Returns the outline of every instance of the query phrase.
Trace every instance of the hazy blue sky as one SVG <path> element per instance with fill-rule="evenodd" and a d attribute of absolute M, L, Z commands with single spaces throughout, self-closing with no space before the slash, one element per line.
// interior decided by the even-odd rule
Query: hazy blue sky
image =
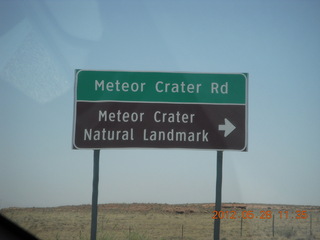
<path fill-rule="evenodd" d="M 93 156 L 93 150 L 71 150 L 74 92 L 74 69 L 156 71 L 249 73 L 249 131 L 248 152 L 225 151 L 224 155 L 222 197 L 222 202 L 268 203 L 320 205 L 320 27 L 320 1 L 314 0 L 250 0 L 240 1 L 172 0 L 98 1 L 0 0 L 0 208 L 12 206 L 28 206 L 33 207 L 86 204 L 91 203 Z M 215 202 L 216 160 L 216 150 L 148 149 L 108 149 L 101 151 L 100 166 L 99 203 L 121 202 L 192 203 Z"/>

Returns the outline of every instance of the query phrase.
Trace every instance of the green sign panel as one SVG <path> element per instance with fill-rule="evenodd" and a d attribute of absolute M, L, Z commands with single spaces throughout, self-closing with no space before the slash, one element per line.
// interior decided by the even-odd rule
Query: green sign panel
<path fill-rule="evenodd" d="M 182 73 L 160 72 L 142 72 L 96 71 L 80 70 L 76 72 L 77 90 L 76 94 L 79 101 L 117 101 L 152 102 L 198 103 L 216 103 L 239 104 L 245 104 L 246 100 L 246 88 L 247 74 L 220 74 L 198 73 Z"/>
<path fill-rule="evenodd" d="M 247 147 L 247 81 L 248 77 L 247 73 L 234 74 L 155 72 L 94 71 L 90 70 L 76 70 L 75 77 L 75 99 L 73 144 L 74 148 L 98 149 L 116 147 L 142 147 L 165 148 L 192 148 L 226 150 L 237 150 L 244 151 Z"/>

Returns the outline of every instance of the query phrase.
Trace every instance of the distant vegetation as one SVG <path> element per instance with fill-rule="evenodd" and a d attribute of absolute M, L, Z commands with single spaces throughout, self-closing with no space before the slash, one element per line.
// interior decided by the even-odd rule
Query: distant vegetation
<path fill-rule="evenodd" d="M 99 205 L 98 214 L 98 240 L 213 240 L 213 204 L 191 204 L 179 205 L 157 204 L 109 204 Z M 320 207 L 298 206 L 243 204 L 223 204 L 223 208 L 220 214 L 221 220 L 221 240 L 248 239 L 260 240 L 275 239 L 284 240 L 288 239 L 299 240 L 320 239 Z M 81 206 L 67 206 L 52 208 L 12 208 L 2 209 L 0 212 L 24 228 L 43 240 L 90 240 L 91 208 L 88 204 Z M 241 220 L 242 215 L 245 219 Z"/>

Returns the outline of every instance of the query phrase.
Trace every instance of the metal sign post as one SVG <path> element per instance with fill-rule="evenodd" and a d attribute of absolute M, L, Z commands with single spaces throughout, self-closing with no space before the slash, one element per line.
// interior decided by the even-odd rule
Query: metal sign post
<path fill-rule="evenodd" d="M 91 226 L 91 240 L 96 240 L 97 227 L 97 223 L 98 203 L 98 193 L 99 173 L 99 162 L 100 150 L 94 150 L 94 158 L 93 177 L 93 183 L 92 202 L 92 207 Z"/>
<path fill-rule="evenodd" d="M 248 73 L 202 73 L 111 71 L 85 70 L 76 69 L 75 76 L 74 119 L 72 144 L 74 149 L 94 149 L 94 168 L 92 202 L 91 240 L 96 240 L 97 224 L 99 167 L 100 149 L 111 148 L 174 148 L 213 149 L 217 150 L 216 211 L 221 211 L 222 168 L 223 150 L 247 151 L 247 137 Z M 214 223 L 214 240 L 219 240 L 220 228 L 219 214 Z"/>
<path fill-rule="evenodd" d="M 217 168 L 216 187 L 216 196 L 215 211 L 219 212 L 221 209 L 222 182 L 222 169 L 223 155 L 223 151 L 218 151 L 217 154 Z M 219 214 L 216 215 L 218 216 L 214 221 L 214 240 L 219 240 L 220 238 L 220 221 Z"/>

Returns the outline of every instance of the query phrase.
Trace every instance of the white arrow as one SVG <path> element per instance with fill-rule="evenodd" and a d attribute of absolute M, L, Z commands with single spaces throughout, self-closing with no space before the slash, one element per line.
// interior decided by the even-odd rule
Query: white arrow
<path fill-rule="evenodd" d="M 224 133 L 224 137 L 226 137 L 236 128 L 229 120 L 225 118 L 224 121 L 225 119 L 225 123 L 226 124 L 217 126 L 220 128 L 217 128 L 221 131 L 225 131 Z"/>

